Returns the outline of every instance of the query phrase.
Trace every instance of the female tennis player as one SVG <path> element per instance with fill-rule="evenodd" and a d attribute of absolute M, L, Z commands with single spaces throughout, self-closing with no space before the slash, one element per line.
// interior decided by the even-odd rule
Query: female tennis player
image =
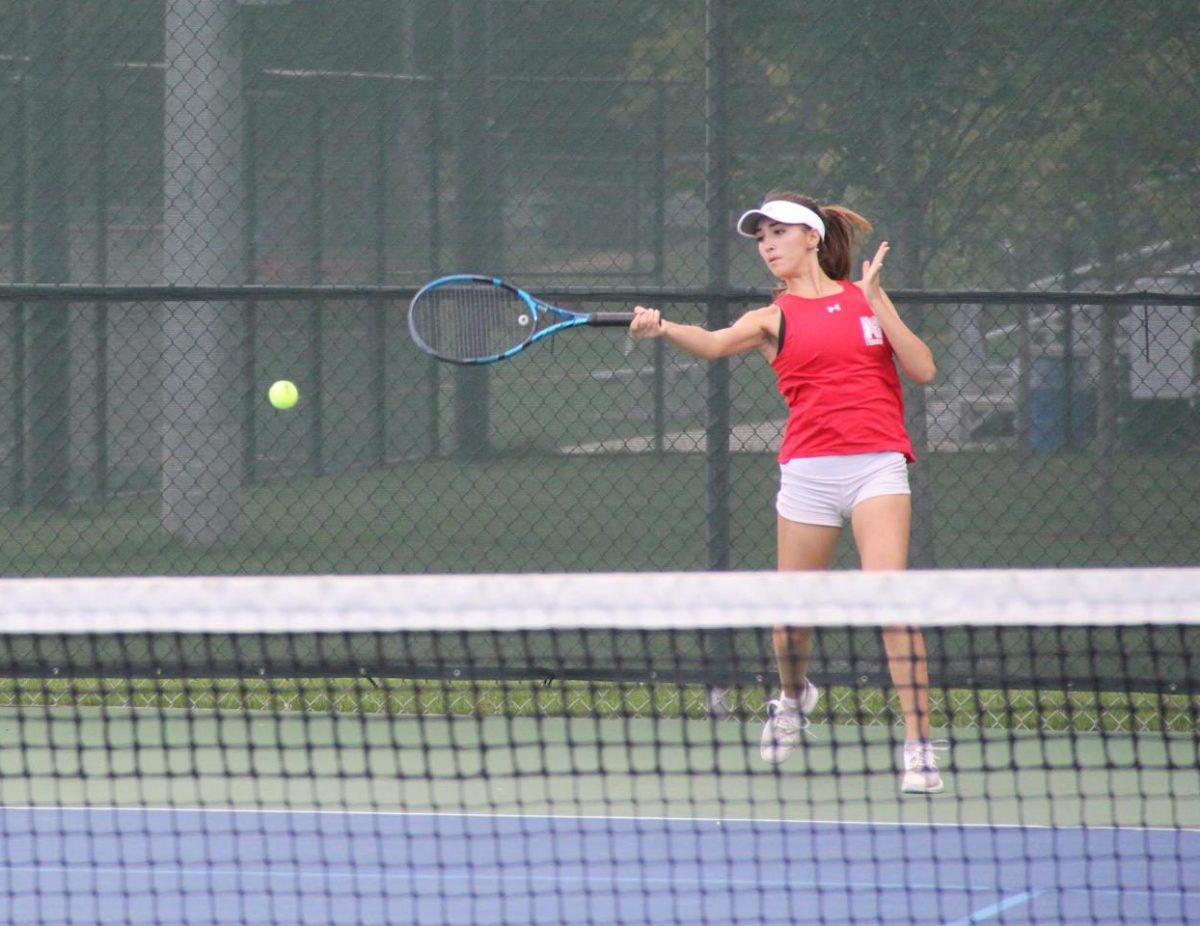
<path fill-rule="evenodd" d="M 863 570 L 901 570 L 907 563 L 912 508 L 907 467 L 915 458 L 905 426 L 898 366 L 914 383 L 928 384 L 937 373 L 930 349 L 903 321 L 879 282 L 889 245 L 883 241 L 872 260 L 863 262 L 861 281 L 849 281 L 856 236 L 871 229 L 871 223 L 853 211 L 786 191 L 771 191 L 760 207 L 747 211 L 736 224 L 739 234 L 757 239 L 760 256 L 781 285 L 771 305 L 751 310 L 727 328 L 715 331 L 666 321 L 656 309 L 638 306 L 629 330 L 634 338 L 661 337 L 680 350 L 704 360 L 757 351 L 773 366 L 789 415 L 778 457 L 781 476 L 777 500 L 777 562 L 779 570 L 822 570 L 830 567 L 847 518 Z M 916 627 L 890 626 L 883 630 L 883 643 L 905 721 L 904 772 L 900 788 L 907 793 L 935 793 L 944 789 L 930 737 L 927 657 L 922 633 Z M 772 637 L 781 684 L 780 697 L 771 701 L 760 747 L 763 759 L 776 765 L 796 749 L 820 692 L 806 677 L 811 648 L 811 628 L 779 626 Z"/>

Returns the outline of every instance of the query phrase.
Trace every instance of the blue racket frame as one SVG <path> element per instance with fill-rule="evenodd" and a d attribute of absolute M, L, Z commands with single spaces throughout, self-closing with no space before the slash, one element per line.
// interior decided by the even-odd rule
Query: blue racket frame
<path fill-rule="evenodd" d="M 507 359 L 519 353 L 530 345 L 566 329 L 581 327 L 627 327 L 632 320 L 634 314 L 609 312 L 587 313 L 575 312 L 543 301 L 498 277 L 476 274 L 455 274 L 441 277 L 430 282 L 421 288 L 411 300 L 408 317 L 409 332 L 413 341 L 421 350 L 442 361 L 463 365 L 477 365 L 493 363 Z M 524 341 L 496 354 L 471 358 L 448 356 L 437 351 L 422 338 L 414 322 L 414 308 L 426 294 L 441 287 L 465 284 L 487 284 L 507 291 L 517 296 L 528 306 L 531 317 L 530 334 Z M 547 315 L 561 319 L 542 328 Z"/>

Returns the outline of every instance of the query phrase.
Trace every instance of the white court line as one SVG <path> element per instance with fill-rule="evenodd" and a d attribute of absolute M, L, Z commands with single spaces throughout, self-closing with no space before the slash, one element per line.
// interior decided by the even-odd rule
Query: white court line
<path fill-rule="evenodd" d="M 149 877 L 290 879 L 401 881 L 434 881 L 441 885 L 455 881 L 474 882 L 478 881 L 562 884 L 663 885 L 674 890 L 689 884 L 706 895 L 716 886 L 787 890 L 796 889 L 902 890 L 906 892 L 972 894 L 1001 892 L 998 888 L 963 884 L 868 881 L 772 879 L 721 877 L 707 873 L 703 876 L 604 875 L 593 870 L 586 874 L 537 874 L 528 870 L 524 861 L 517 860 L 510 863 L 494 863 L 485 867 L 520 869 L 510 873 L 490 873 L 480 864 L 456 864 L 434 863 L 415 869 L 411 865 L 402 870 L 350 870 L 317 862 L 306 864 L 292 862 L 272 868 L 222 868 L 216 867 L 91 865 L 84 860 L 74 865 L 10 865 L 0 861 L 0 872 L 24 875 L 47 874 L 75 875 L 85 871 L 97 875 L 140 875 Z M 1200 895 L 1197 891 L 1144 890 L 1121 887 L 1059 887 L 1054 892 L 1066 894 L 1189 898 Z M 1050 891 L 1044 889 L 1013 896 L 949 925 L 976 923 L 981 913 L 991 915 Z M 732 864 L 743 865 L 745 861 L 735 860 Z"/>
<path fill-rule="evenodd" d="M 956 920 L 944 926 L 970 926 L 992 919 L 1013 908 L 1026 905 L 1045 893 L 1045 890 L 1036 890 L 1010 896 L 997 903 L 974 912 L 964 919 Z"/>
<path fill-rule="evenodd" d="M 750 824 L 849 827 L 903 828 L 1073 831 L 1078 830 L 1183 833 L 1200 835 L 1200 828 L 1139 826 L 1127 824 L 1078 824 L 1074 825 L 921 821 L 886 821 L 833 820 L 813 818 L 767 818 L 594 814 L 371 810 L 351 809 L 252 807 L 219 807 L 96 805 L 0 805 L 0 811 L 110 813 L 108 812 L 261 815 L 353 816 L 392 818 L 444 818 L 513 820 L 530 819 L 535 820 L 702 823 L 717 826 L 724 824 Z"/>

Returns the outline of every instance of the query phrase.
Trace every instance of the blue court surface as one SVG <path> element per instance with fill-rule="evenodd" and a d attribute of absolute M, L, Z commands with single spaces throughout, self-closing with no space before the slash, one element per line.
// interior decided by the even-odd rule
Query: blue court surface
<path fill-rule="evenodd" d="M 1200 923 L 1200 831 L 1114 827 L 1026 827 L 468 814 L 13 807 L 0 810 L 3 853 L 0 881 L 3 922 L 11 924 L 264 924 L 739 923 L 858 922 L 944 924 L 1141 922 Z"/>

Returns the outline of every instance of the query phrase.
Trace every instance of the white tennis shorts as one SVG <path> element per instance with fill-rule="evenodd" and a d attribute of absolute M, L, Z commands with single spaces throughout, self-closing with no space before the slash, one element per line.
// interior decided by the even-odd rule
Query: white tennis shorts
<path fill-rule="evenodd" d="M 906 457 L 901 452 L 878 452 L 861 454 L 797 458 L 780 465 L 781 477 L 775 508 L 781 517 L 793 522 L 829 526 L 841 527 L 855 506 L 868 498 L 885 495 L 910 495 Z"/>

